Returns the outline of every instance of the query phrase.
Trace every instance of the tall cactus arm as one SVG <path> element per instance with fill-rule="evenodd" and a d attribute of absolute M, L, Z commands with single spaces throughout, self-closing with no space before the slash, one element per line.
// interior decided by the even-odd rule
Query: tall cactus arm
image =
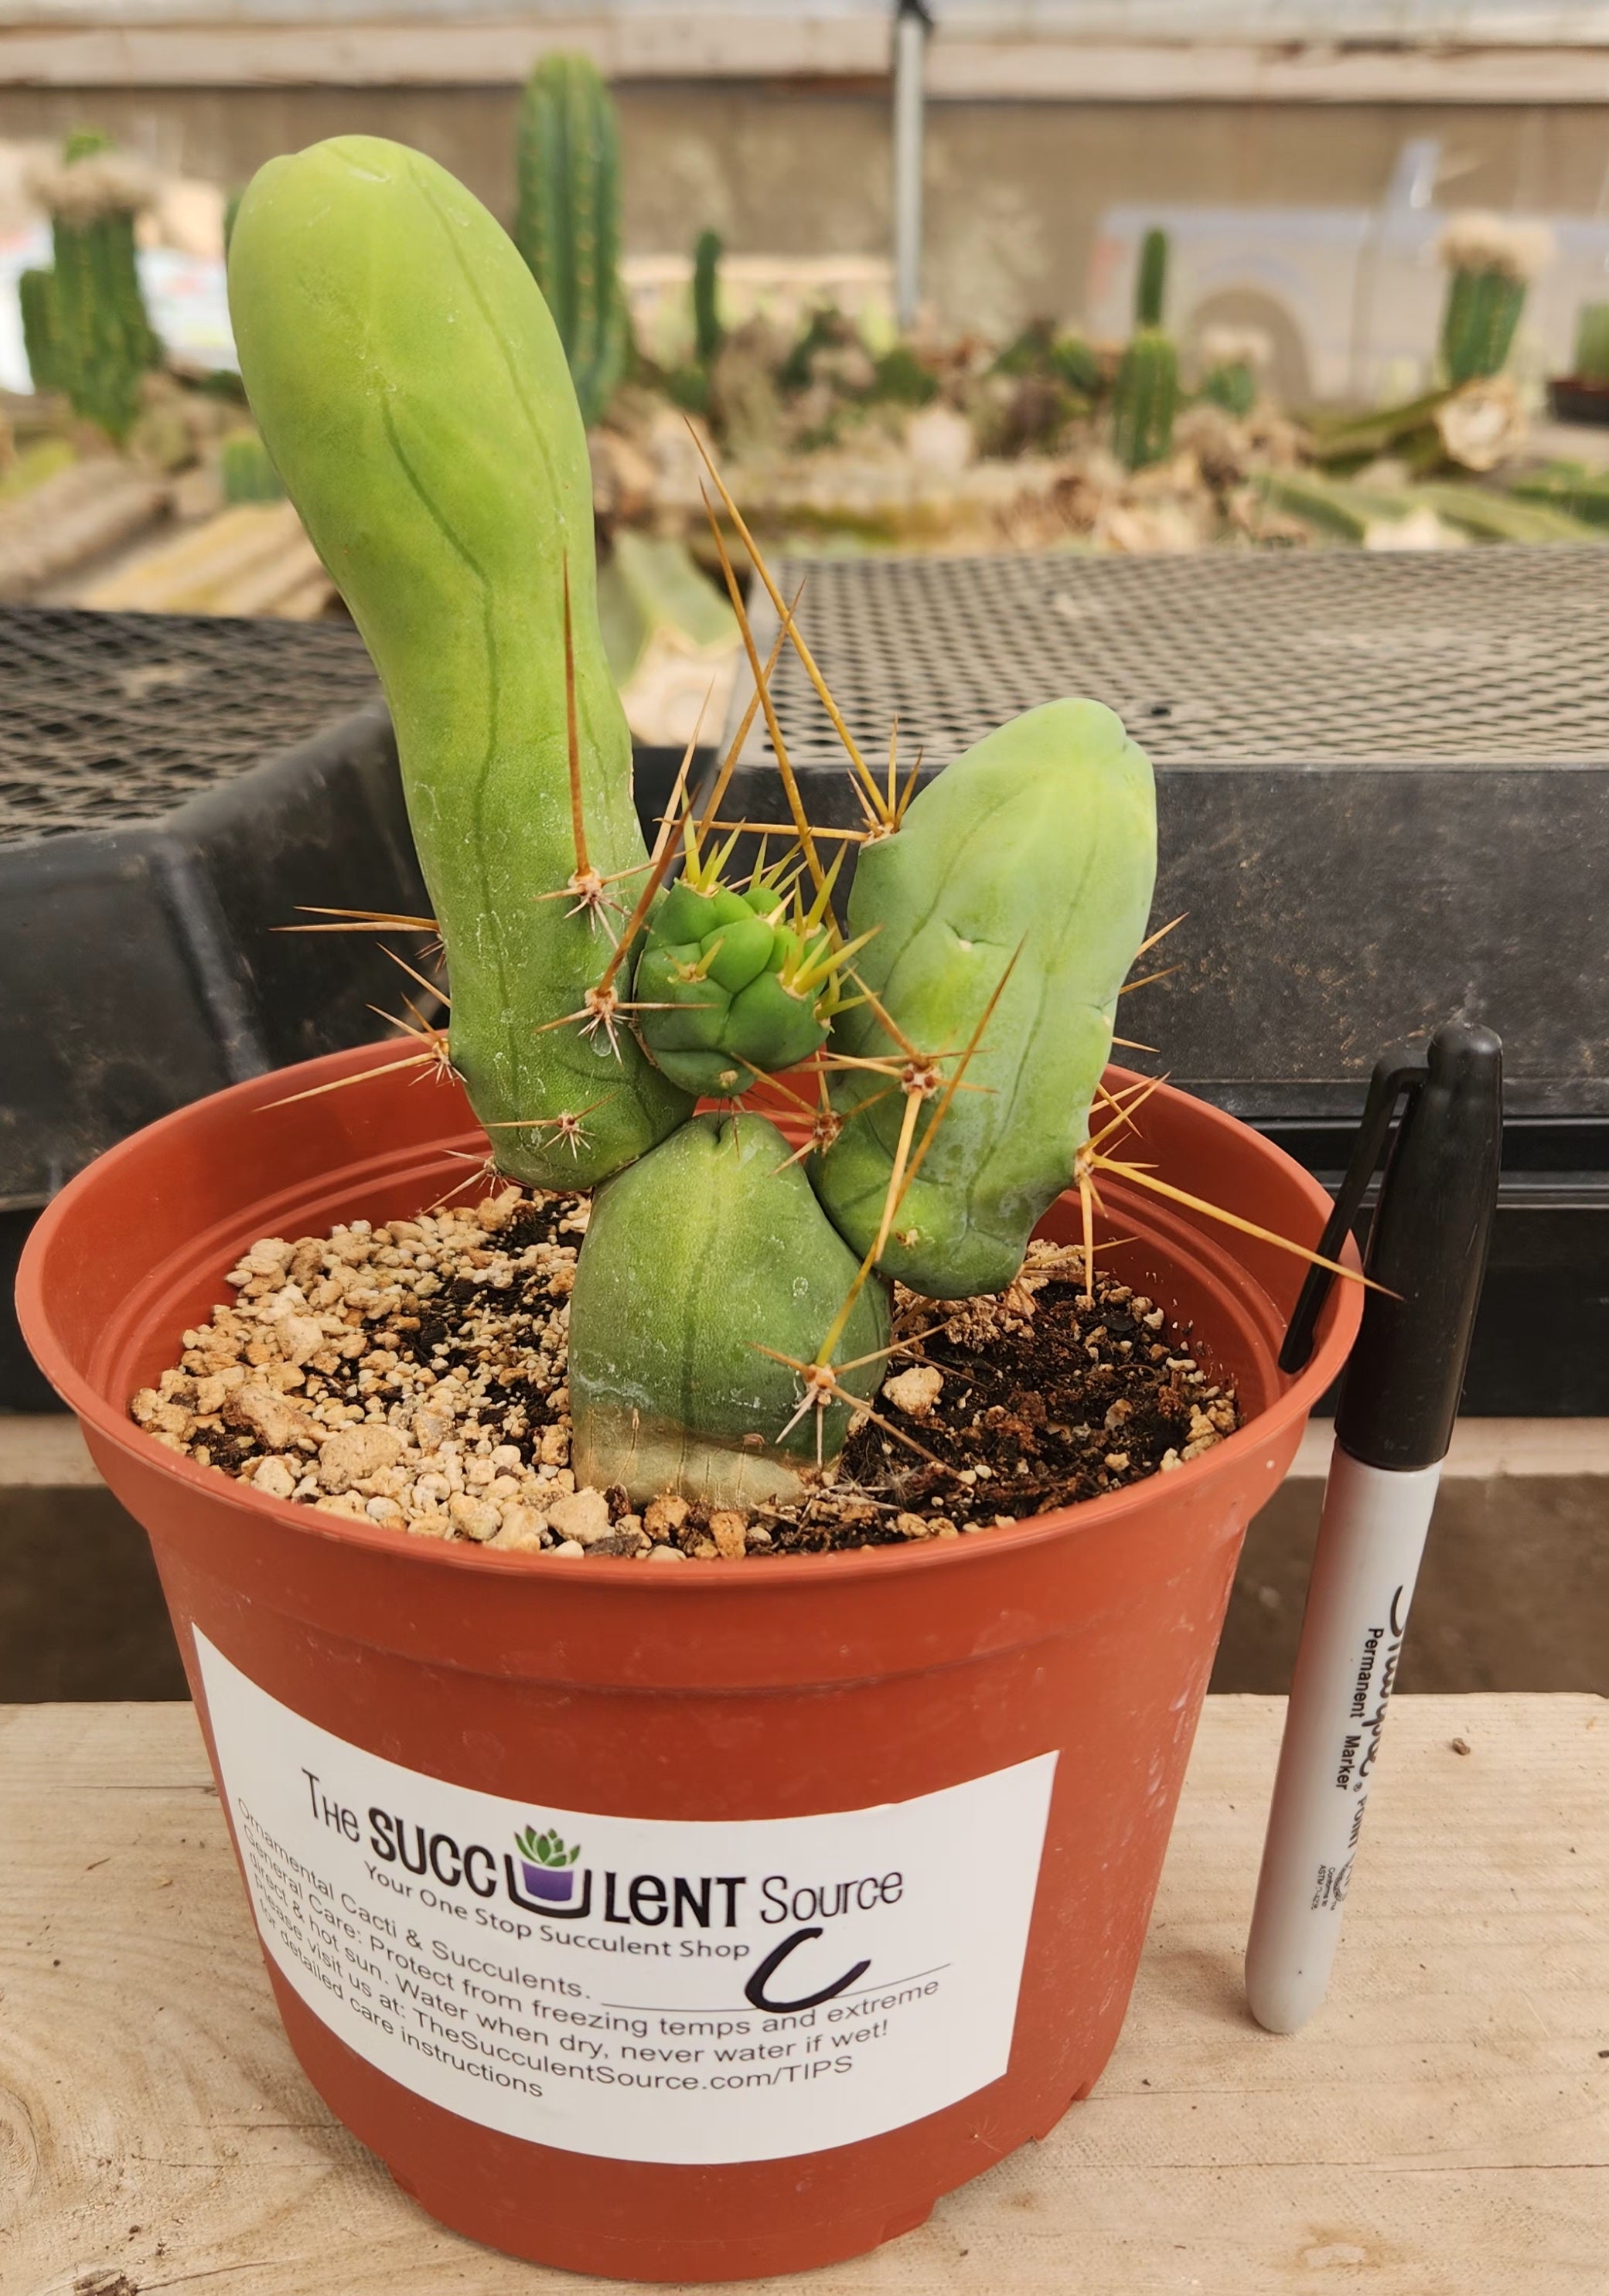
<path fill-rule="evenodd" d="M 242 199 L 228 268 L 231 308 L 246 387 L 268 452 L 369 647 L 391 705 L 412 825 L 447 947 L 452 996 L 451 1054 L 505 1171 L 534 1186 L 587 1186 L 642 1153 L 685 1118 L 691 1103 L 650 1063 L 633 1037 L 559 1026 L 581 1006 L 607 949 L 597 912 L 564 897 L 573 878 L 614 881 L 628 911 L 646 859 L 630 796 L 630 742 L 597 630 L 590 485 L 585 437 L 559 338 L 530 274 L 494 218 L 446 172 L 421 154 L 377 138 L 341 137 L 265 166 Z M 577 781 L 571 787 L 565 666 L 567 619 L 572 636 Z"/>

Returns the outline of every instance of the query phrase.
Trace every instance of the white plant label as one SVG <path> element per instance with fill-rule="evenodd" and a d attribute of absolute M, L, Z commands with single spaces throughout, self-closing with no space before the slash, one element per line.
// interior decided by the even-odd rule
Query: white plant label
<path fill-rule="evenodd" d="M 532 1755 L 529 1798 L 519 1801 L 462 1787 L 365 1752 L 291 1711 L 251 1682 L 198 1633 L 195 1637 L 220 1768 L 263 1943 L 285 1980 L 342 2042 L 398 2082 L 461 2117 L 516 2136 L 583 2154 L 660 2163 L 718 2164 L 804 2155 L 907 2125 L 982 2088 L 1006 2072 L 1056 1757 L 1055 1752 L 907 1801 L 801 1817 L 727 1822 L 662 1821 L 571 1811 L 543 1795 L 540 1752 Z"/>

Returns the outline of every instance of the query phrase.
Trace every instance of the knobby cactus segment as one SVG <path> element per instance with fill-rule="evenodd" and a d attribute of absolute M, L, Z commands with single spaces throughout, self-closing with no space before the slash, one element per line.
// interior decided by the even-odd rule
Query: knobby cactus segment
<path fill-rule="evenodd" d="M 748 1113 L 698 1118 L 599 1192 L 580 1258 L 571 1302 L 569 1369 L 574 1471 L 579 1483 L 623 1486 L 635 1503 L 668 1492 L 738 1507 L 799 1496 L 800 1472 L 836 1455 L 847 1432 L 850 1397 L 869 1398 L 882 1380 L 890 1336 L 887 1286 L 875 1277 L 863 1286 L 833 1352 L 839 1376 L 823 1403 L 801 1402 L 798 1364 L 812 1363 L 857 1279 L 857 1259 L 825 1215 L 782 1135 L 766 1119 Z"/>
<path fill-rule="evenodd" d="M 691 1104 L 626 1030 L 564 1027 L 595 983 L 647 872 L 632 802 L 629 736 L 604 658 L 596 617 L 590 478 L 584 433 L 562 345 L 530 272 L 489 213 L 423 155 L 380 139 L 346 136 L 266 165 L 242 200 L 229 256 L 232 316 L 250 406 L 275 467 L 370 648 L 391 709 L 414 832 L 447 950 L 452 993 L 451 1056 L 506 1173 L 530 1186 L 588 1186 L 639 1156 L 685 1119 Z"/>
<path fill-rule="evenodd" d="M 853 934 L 881 926 L 855 966 L 869 996 L 846 1004 L 833 1024 L 833 1099 L 843 1129 L 811 1162 L 815 1185 L 835 1225 L 861 1255 L 884 1236 L 881 1269 L 936 1299 L 998 1292 L 1017 1275 L 1034 1223 L 1071 1179 L 1110 1045 L 1118 992 L 1145 933 L 1156 864 L 1152 767 L 1111 710 L 1088 701 L 1062 701 L 1024 713 L 956 760 L 913 800 L 899 832 L 862 848 L 848 909 Z M 924 1144 L 940 1105 L 945 1110 L 928 1152 Z M 975 1044 L 957 1090 L 958 1062 Z M 915 1174 L 896 1202 L 901 1172 Z"/>
<path fill-rule="evenodd" d="M 837 946 L 828 907 L 829 882 L 807 910 L 794 890 L 798 870 L 759 868 L 741 891 L 720 882 L 720 865 L 731 849 L 703 860 L 690 826 L 685 866 L 652 920 L 636 980 L 639 1032 L 659 1066 L 683 1088 L 716 1098 L 741 1095 L 760 1075 L 777 1073 L 806 1061 L 825 1042 L 831 1016 L 841 998 L 841 969 L 849 953 Z"/>

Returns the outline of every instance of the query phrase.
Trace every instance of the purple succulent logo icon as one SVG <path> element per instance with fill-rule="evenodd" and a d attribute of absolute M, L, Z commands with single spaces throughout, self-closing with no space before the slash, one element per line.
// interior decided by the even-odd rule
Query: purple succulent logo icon
<path fill-rule="evenodd" d="M 572 1869 L 580 1855 L 580 1844 L 566 1845 L 560 1834 L 551 1829 L 538 1833 L 529 1825 L 514 1838 L 521 1860 L 524 1887 L 532 1898 L 557 1904 L 568 1903 L 573 1894 L 574 1878 Z"/>

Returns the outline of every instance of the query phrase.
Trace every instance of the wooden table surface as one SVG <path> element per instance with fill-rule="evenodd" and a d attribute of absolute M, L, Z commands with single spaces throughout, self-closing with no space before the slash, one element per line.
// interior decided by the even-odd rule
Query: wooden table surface
<path fill-rule="evenodd" d="M 1301 2036 L 1264 2036 L 1244 2012 L 1239 1971 L 1283 1702 L 1245 1698 L 1208 1702 L 1129 2023 L 1099 2089 L 1055 2131 L 939 2204 L 930 2223 L 873 2256 L 798 2282 L 818 2296 L 942 2291 L 963 2296 L 1604 2296 L 1609 2276 L 1609 1705 L 1588 1696 L 1400 1697 L 1393 1707 L 1329 2002 Z M 175 1704 L 0 1707 L 0 2286 L 7 2296 L 141 2296 L 205 2281 L 227 2296 L 439 2296 L 614 2287 L 504 2259 L 433 2226 L 330 2117 L 297 2070 L 280 2032 L 191 1709 Z"/>

